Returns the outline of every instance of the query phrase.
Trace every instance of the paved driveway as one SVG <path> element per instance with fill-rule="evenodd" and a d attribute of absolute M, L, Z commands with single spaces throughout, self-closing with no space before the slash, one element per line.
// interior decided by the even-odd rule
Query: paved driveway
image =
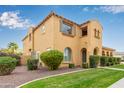
<path fill-rule="evenodd" d="M 41 68 L 40 70 L 31 71 L 27 71 L 27 70 L 26 66 L 18 66 L 20 67 L 16 67 L 16 68 L 12 73 L 12 74 L 4 76 L 0 76 L 0 88 L 13 88 L 18 86 L 29 81 L 39 78 L 45 77 L 46 76 L 58 74 L 66 72 L 74 71 L 82 69 L 83 68 L 76 68 L 72 69 L 66 68 L 60 68 L 59 70 L 53 71 L 49 71 L 45 68 Z"/>

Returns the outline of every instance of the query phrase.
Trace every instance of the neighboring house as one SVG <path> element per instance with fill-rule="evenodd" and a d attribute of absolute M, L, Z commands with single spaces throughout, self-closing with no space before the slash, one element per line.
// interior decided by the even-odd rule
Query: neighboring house
<path fill-rule="evenodd" d="M 114 55 L 116 57 L 120 57 L 123 62 L 124 60 L 124 52 L 115 52 Z"/>
<path fill-rule="evenodd" d="M 107 54 L 107 56 L 112 56 L 114 50 L 110 48 L 108 48 L 102 47 L 102 33 L 103 29 L 101 24 L 96 20 L 90 20 L 84 23 L 80 24 L 78 24 L 70 20 L 58 15 L 53 12 L 51 12 L 40 24 L 35 27 L 31 27 L 28 32 L 28 34 L 24 37 L 23 41 L 24 49 L 24 55 L 31 55 L 32 52 L 38 58 L 40 53 L 54 49 L 56 49 L 64 53 L 64 59 L 62 63 L 62 65 L 66 66 L 67 65 L 70 63 L 74 63 L 77 66 L 82 65 L 82 63 L 89 62 L 89 56 L 92 55 L 102 55 L 104 50 Z"/>
<path fill-rule="evenodd" d="M 102 55 L 105 56 L 114 56 L 115 51 L 116 50 L 111 48 L 105 47 L 103 45 L 102 50 Z"/>

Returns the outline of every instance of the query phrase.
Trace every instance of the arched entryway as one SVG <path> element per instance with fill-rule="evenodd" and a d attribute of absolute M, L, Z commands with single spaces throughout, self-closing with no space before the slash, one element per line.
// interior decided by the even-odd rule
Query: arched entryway
<path fill-rule="evenodd" d="M 102 51 L 102 56 L 105 56 L 105 51 Z"/>
<path fill-rule="evenodd" d="M 88 49 L 84 48 L 81 50 L 82 58 L 82 62 L 85 63 L 87 62 L 87 50 Z"/>
<path fill-rule="evenodd" d="M 64 61 L 67 61 L 68 62 L 72 60 L 72 52 L 71 48 L 67 47 L 64 49 Z"/>
<path fill-rule="evenodd" d="M 94 49 L 93 54 L 96 55 L 98 55 L 99 51 L 99 48 L 97 47 L 95 48 Z"/>

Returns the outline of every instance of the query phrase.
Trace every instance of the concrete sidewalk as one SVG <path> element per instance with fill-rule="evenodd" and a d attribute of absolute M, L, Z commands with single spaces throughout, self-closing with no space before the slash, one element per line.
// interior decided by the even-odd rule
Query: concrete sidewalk
<path fill-rule="evenodd" d="M 124 69 L 117 68 L 107 67 L 98 67 L 100 68 L 109 69 L 113 70 L 124 71 Z"/>
<path fill-rule="evenodd" d="M 110 86 L 107 88 L 124 88 L 124 78 L 121 79 Z"/>

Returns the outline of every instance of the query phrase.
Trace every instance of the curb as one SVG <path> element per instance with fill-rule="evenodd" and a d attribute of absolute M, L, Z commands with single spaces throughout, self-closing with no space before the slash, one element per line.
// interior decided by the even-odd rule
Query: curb
<path fill-rule="evenodd" d="M 63 73 L 59 74 L 52 75 L 40 78 L 29 81 L 16 87 L 17 88 L 19 88 L 25 85 L 35 81 L 44 79 L 52 77 L 64 75 L 73 73 L 78 72 L 89 70 L 90 69 L 81 69 L 83 70 L 79 70 L 68 72 Z"/>

